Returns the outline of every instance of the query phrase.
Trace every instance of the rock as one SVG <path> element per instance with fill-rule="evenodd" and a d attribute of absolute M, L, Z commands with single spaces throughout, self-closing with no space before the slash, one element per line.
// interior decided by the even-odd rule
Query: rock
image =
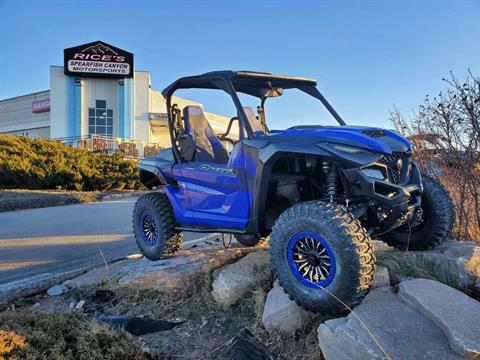
<path fill-rule="evenodd" d="M 268 293 L 264 308 L 262 319 L 263 325 L 268 332 L 277 331 L 288 333 L 292 333 L 297 330 L 303 328 L 312 317 L 313 314 L 305 310 L 290 299 L 276 280 L 274 286 Z"/>
<path fill-rule="evenodd" d="M 72 310 L 74 310 L 76 305 L 77 305 L 77 302 L 74 300 L 72 300 L 69 305 L 69 309 Z"/>
<path fill-rule="evenodd" d="M 85 304 L 85 300 L 81 300 L 76 304 L 74 309 L 77 310 L 81 310 Z"/>
<path fill-rule="evenodd" d="M 55 285 L 51 287 L 47 290 L 47 294 L 50 296 L 58 296 L 67 292 L 68 292 L 68 288 L 65 285 L 61 284 L 59 285 Z"/>
<path fill-rule="evenodd" d="M 27 297 L 44 291 L 55 285 L 77 276 L 86 272 L 86 269 L 80 269 L 62 273 L 46 273 L 4 284 L 0 284 L 0 304 L 6 304 L 17 298 Z"/>
<path fill-rule="evenodd" d="M 175 256 L 156 261 L 151 261 L 145 258 L 138 258 L 128 259 L 109 264 L 108 268 L 104 266 L 97 267 L 75 278 L 68 280 L 64 284 L 73 288 L 78 288 L 106 283 L 117 283 L 127 286 L 131 285 L 143 288 L 150 288 L 158 290 L 175 291 L 185 291 L 190 287 L 196 275 L 203 273 L 208 273 L 217 268 L 233 262 L 255 249 L 251 249 L 243 247 L 234 247 L 226 249 L 219 245 L 206 248 L 191 250 L 182 250 Z"/>
<path fill-rule="evenodd" d="M 431 269 L 435 273 L 438 278 L 443 278 L 447 280 L 456 282 L 460 287 L 472 287 L 476 286 L 480 291 L 480 246 L 474 243 L 468 242 L 448 241 L 431 250 L 425 251 L 410 252 L 409 254 L 421 265 Z"/>
<path fill-rule="evenodd" d="M 249 254 L 235 263 L 226 266 L 213 272 L 213 277 L 212 290 L 211 292 L 216 302 L 222 305 L 232 305 L 238 301 L 248 290 L 256 280 L 256 274 L 259 268 L 268 264 L 269 260 L 269 255 L 267 251 L 263 250 L 259 250 Z"/>
<path fill-rule="evenodd" d="M 382 241 L 378 240 L 371 240 L 371 243 L 373 247 L 374 253 L 377 255 L 384 252 L 392 251 L 395 249 L 386 243 Z"/>
<path fill-rule="evenodd" d="M 480 303 L 459 291 L 441 283 L 432 280 L 422 279 L 415 279 L 400 283 L 399 288 L 399 293 L 400 297 L 431 319 L 443 330 L 450 342 L 451 348 L 467 358 L 473 358 L 480 355 Z"/>
<path fill-rule="evenodd" d="M 83 274 L 74 278 L 67 280 L 63 284 L 71 288 L 80 288 L 84 287 L 97 285 L 110 282 L 114 282 L 126 272 L 129 271 L 130 267 L 142 261 L 149 262 L 145 259 L 140 260 L 124 260 L 109 264 L 108 268 L 103 265 L 90 270 Z"/>
<path fill-rule="evenodd" d="M 138 287 L 147 288 L 163 291 L 183 292 L 188 290 L 196 279 L 198 275 L 207 274 L 216 269 L 231 263 L 241 258 L 253 249 L 234 247 L 228 249 L 220 248 L 212 248 L 192 250 L 182 250 L 177 256 L 154 262 L 145 259 L 139 260 L 129 260 L 135 264 L 131 264 L 122 270 L 118 282 L 121 285 L 133 285 Z"/>
<path fill-rule="evenodd" d="M 383 287 L 390 286 L 390 281 L 388 269 L 384 267 L 380 266 L 376 266 L 374 277 L 372 285 L 372 289 L 380 287 Z"/>
<path fill-rule="evenodd" d="M 447 338 L 441 329 L 430 319 L 425 316 L 419 311 L 406 303 L 388 287 L 381 287 L 373 290 L 367 295 L 362 304 L 358 306 L 346 317 L 327 321 L 321 324 L 318 329 L 318 340 L 322 353 L 326 360 L 344 360 L 383 359 L 387 358 L 407 360 L 428 359 L 434 360 L 445 359 L 459 359 L 463 358 L 449 347 Z"/>

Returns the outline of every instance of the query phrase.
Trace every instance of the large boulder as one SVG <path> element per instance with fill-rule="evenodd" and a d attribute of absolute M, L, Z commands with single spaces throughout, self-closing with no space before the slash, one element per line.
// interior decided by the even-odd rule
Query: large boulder
<path fill-rule="evenodd" d="M 103 266 L 94 269 L 80 276 L 65 282 L 67 286 L 77 288 L 105 283 L 117 283 L 121 285 L 149 288 L 161 291 L 169 291 L 182 292 L 189 289 L 197 276 L 203 274 L 208 275 L 215 269 L 236 261 L 253 250 L 242 247 L 234 247 L 226 249 L 218 247 L 200 249 L 182 250 L 175 256 L 157 261 L 151 261 L 145 258 L 137 259 L 128 259 L 111 264 L 107 267 Z"/>
<path fill-rule="evenodd" d="M 238 247 L 239 248 L 224 248 L 197 250 L 182 250 L 178 256 L 149 264 L 129 271 L 118 279 L 119 285 L 130 285 L 162 291 L 184 292 L 190 288 L 199 275 L 208 275 L 214 270 L 236 261 L 244 256 L 251 251 L 251 249 Z"/>
<path fill-rule="evenodd" d="M 256 280 L 257 270 L 269 264 L 269 255 L 267 251 L 263 250 L 259 250 L 249 254 L 240 260 L 234 263 L 214 271 L 213 276 L 212 290 L 211 293 L 216 302 L 224 306 L 232 305 L 238 301 L 249 290 Z"/>
<path fill-rule="evenodd" d="M 480 246 L 474 243 L 468 242 L 448 241 L 431 250 L 412 252 L 409 253 L 421 266 L 429 268 L 439 277 L 456 283 L 461 287 L 469 288 L 476 287 L 480 290 Z"/>
<path fill-rule="evenodd" d="M 371 291 L 364 300 L 362 304 L 358 306 L 346 317 L 327 321 L 321 324 L 318 329 L 318 338 L 321 351 L 326 360 L 369 359 L 430 359 L 434 360 L 443 359 L 462 359 L 463 357 L 451 348 L 447 337 L 441 328 L 421 311 L 407 302 L 390 287 L 381 287 Z M 456 301 L 450 297 L 449 302 L 445 302 L 445 311 L 451 311 Z M 455 312 L 463 311 L 455 306 Z"/>
<path fill-rule="evenodd" d="M 268 332 L 278 331 L 285 333 L 292 333 L 303 328 L 314 315 L 296 304 L 296 303 L 289 298 L 277 281 L 275 281 L 274 286 L 268 293 L 264 307 L 262 319 L 263 325 Z"/>
<path fill-rule="evenodd" d="M 468 358 L 474 358 L 480 356 L 480 303 L 459 291 L 439 282 L 423 279 L 415 279 L 400 283 L 399 288 L 399 294 L 401 298 L 431 319 L 443 330 L 450 342 L 451 348 Z"/>

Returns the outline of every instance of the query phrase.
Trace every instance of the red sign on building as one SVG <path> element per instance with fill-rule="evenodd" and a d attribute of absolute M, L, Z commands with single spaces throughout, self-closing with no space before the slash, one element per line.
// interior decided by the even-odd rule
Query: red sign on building
<path fill-rule="evenodd" d="M 35 113 L 47 112 L 50 111 L 50 99 L 43 99 L 45 100 L 41 100 L 32 102 L 32 112 Z"/>

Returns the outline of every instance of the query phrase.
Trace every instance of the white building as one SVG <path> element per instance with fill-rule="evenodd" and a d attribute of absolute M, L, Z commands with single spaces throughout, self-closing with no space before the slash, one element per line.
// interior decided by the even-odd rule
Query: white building
<path fill-rule="evenodd" d="M 18 135 L 39 136 L 66 140 L 73 144 L 84 146 L 86 139 L 103 138 L 119 143 L 123 141 L 134 141 L 138 143 L 155 143 L 162 147 L 171 146 L 168 132 L 166 102 L 160 91 L 152 90 L 149 71 L 134 71 L 132 54 L 100 41 L 63 50 L 65 57 L 64 66 L 50 66 L 50 90 L 25 95 L 0 101 L 0 134 L 7 133 Z M 223 133 L 228 119 L 219 115 L 207 113 L 213 129 Z M 176 97 L 175 102 L 181 107 L 200 104 Z"/>

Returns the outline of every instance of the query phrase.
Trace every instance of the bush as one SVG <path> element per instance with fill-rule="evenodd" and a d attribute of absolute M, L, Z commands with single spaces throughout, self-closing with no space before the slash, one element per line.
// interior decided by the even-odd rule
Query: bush
<path fill-rule="evenodd" d="M 40 189 L 55 189 L 76 190 L 80 191 L 136 189 L 141 188 L 135 161 L 124 159 L 120 152 L 112 155 L 104 154 L 93 154 L 84 149 L 76 149 L 54 140 L 39 138 L 32 139 L 25 136 L 16 137 L 9 135 L 0 135 L 0 187 L 7 188 Z"/>
<path fill-rule="evenodd" d="M 415 159 L 423 172 L 435 177 L 443 184 L 452 196 L 457 216 L 455 230 L 458 237 L 462 239 L 480 242 L 480 78 L 470 73 L 464 82 L 458 81 L 452 74 L 450 79 L 444 79 L 449 87 L 433 98 L 427 96 L 424 102 L 411 118 L 406 118 L 396 108 L 391 114 L 391 119 L 398 131 L 409 137 L 415 149 Z"/>
<path fill-rule="evenodd" d="M 103 325 L 76 314 L 53 314 L 5 312 L 0 315 L 0 359 L 107 359 L 116 360 L 129 359 L 141 360 L 146 359 L 137 342 L 124 332 L 115 332 Z"/>

